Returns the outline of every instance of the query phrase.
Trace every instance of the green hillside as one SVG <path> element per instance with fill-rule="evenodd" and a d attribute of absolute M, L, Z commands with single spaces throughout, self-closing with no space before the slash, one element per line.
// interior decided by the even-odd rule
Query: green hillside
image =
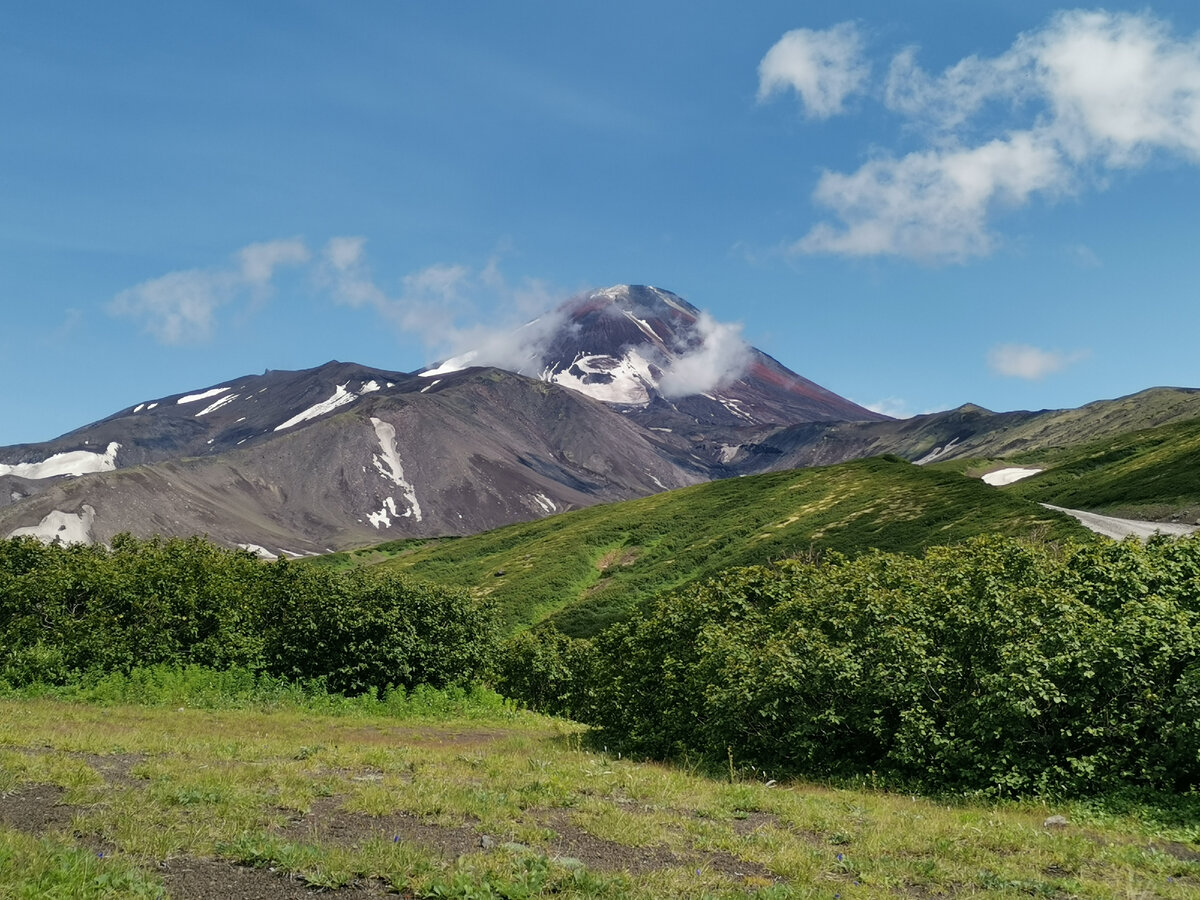
<path fill-rule="evenodd" d="M 394 545 L 326 558 L 326 564 L 375 563 L 442 584 L 475 588 L 492 596 L 511 627 L 519 628 L 552 618 L 560 630 L 587 636 L 624 617 L 638 602 L 662 590 L 677 587 L 729 567 L 833 551 L 852 554 L 871 548 L 909 553 L 988 532 L 1012 535 L 1043 535 L 1052 539 L 1089 535 L 1071 519 L 961 475 L 914 466 L 895 457 L 881 457 L 822 468 L 797 470 L 714 482 L 623 503 L 594 507 L 464 538 Z"/>
<path fill-rule="evenodd" d="M 1113 515 L 1160 520 L 1171 518 L 1195 520 L 1200 512 L 1200 421 L 1191 421 L 1142 430 L 1072 448 L 1023 454 L 1010 458 L 1005 464 L 1045 466 L 1048 471 L 1009 486 L 1004 490 L 1011 495 L 1071 508 L 1087 509 Z"/>

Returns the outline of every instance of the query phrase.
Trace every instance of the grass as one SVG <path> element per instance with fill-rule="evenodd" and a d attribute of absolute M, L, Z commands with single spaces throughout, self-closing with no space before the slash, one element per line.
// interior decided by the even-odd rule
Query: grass
<path fill-rule="evenodd" d="M 1005 493 L 1030 500 L 1119 516 L 1157 520 L 1178 519 L 1195 520 L 1200 513 L 1200 488 L 1194 476 L 1200 466 L 1200 422 L 1196 420 L 1144 429 L 1074 447 L 1044 449 L 999 459 L 958 460 L 934 465 L 945 470 L 973 475 L 1008 466 L 1041 467 L 1047 471 L 1002 488 Z"/>
<path fill-rule="evenodd" d="M 713 482 L 636 500 L 590 508 L 468 537 L 406 545 L 378 565 L 404 571 L 433 582 L 470 588 L 492 596 L 514 630 L 550 619 L 566 633 L 589 636 L 624 617 L 644 599 L 732 567 L 831 551 L 853 554 L 870 548 L 916 553 L 931 545 L 953 543 L 985 532 L 1056 539 L 1089 535 L 1071 519 L 959 475 L 918 467 L 889 456 L 821 468 L 798 470 Z M 377 549 L 361 557 L 342 555 L 335 564 L 378 560 L 385 554 Z"/>
<path fill-rule="evenodd" d="M 213 859 L 216 874 L 250 871 L 265 879 L 295 876 L 313 886 L 381 885 L 414 897 L 726 897 L 801 898 L 924 896 L 1192 897 L 1200 887 L 1200 863 L 1176 842 L 1198 840 L 1195 819 L 1153 807 L 1095 803 L 978 803 L 966 798 L 932 799 L 885 793 L 864 785 L 836 787 L 799 782 L 771 784 L 770 773 L 737 768 L 719 778 L 688 767 L 629 761 L 591 747 L 578 725 L 503 708 L 465 718 L 391 717 L 378 711 L 335 714 L 302 708 L 200 709 L 71 703 L 53 697 L 0 698 L 0 792 L 6 817 L 33 788 L 58 790 L 67 814 L 38 833 L 0 823 L 0 897 L 161 896 L 183 864 Z M 1054 831 L 1041 825 L 1050 813 L 1066 815 L 1072 825 Z"/>
<path fill-rule="evenodd" d="M 1138 431 L 1110 440 L 1072 449 L 1043 454 L 1038 461 L 1050 467 L 1047 472 L 1011 486 L 1009 493 L 1043 502 L 1133 517 L 1161 519 L 1174 515 L 1194 519 L 1200 510 L 1200 488 L 1195 477 L 1200 464 L 1200 422 L 1193 421 Z"/>

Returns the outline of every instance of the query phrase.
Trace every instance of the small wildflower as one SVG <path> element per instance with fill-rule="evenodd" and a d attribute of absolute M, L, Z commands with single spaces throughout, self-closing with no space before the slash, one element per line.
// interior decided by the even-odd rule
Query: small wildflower
<path fill-rule="evenodd" d="M 842 862 L 844 858 L 844 855 L 840 852 L 836 854 L 836 859 L 838 862 Z"/>
<path fill-rule="evenodd" d="M 395 835 L 393 838 L 393 843 L 398 843 L 399 839 L 399 835 Z"/>

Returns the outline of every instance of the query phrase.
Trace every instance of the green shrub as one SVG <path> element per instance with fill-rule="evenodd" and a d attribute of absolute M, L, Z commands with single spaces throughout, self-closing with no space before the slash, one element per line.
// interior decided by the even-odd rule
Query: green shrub
<path fill-rule="evenodd" d="M 498 644 L 494 610 L 460 590 L 445 589 L 400 576 L 364 570 L 347 574 L 281 560 L 267 565 L 245 551 L 225 550 L 198 538 L 140 540 L 121 534 L 110 547 L 43 545 L 30 537 L 0 541 L 0 678 L 14 686 L 37 683 L 62 684 L 91 675 L 130 672 L 140 668 L 163 666 L 246 671 L 301 681 L 320 679 L 331 692 L 353 694 L 428 683 L 439 687 L 469 683 L 485 675 Z"/>
<path fill-rule="evenodd" d="M 585 639 L 571 638 L 551 626 L 518 633 L 504 645 L 497 668 L 497 686 L 504 695 L 520 701 L 535 710 L 582 720 L 591 717 L 593 701 L 594 662 L 591 642 Z"/>
<path fill-rule="evenodd" d="M 1200 539 L 1043 547 L 1001 538 L 979 538 L 957 548 L 936 548 L 920 558 L 878 553 L 851 560 L 834 556 L 823 566 L 796 562 L 734 570 L 693 589 L 666 597 L 637 618 L 597 639 L 589 720 L 603 727 L 607 744 L 654 756 L 699 752 L 717 758 L 729 754 L 772 771 L 832 777 L 880 775 L 898 784 L 1003 794 L 1101 791 L 1129 785 L 1176 791 L 1200 785 Z"/>

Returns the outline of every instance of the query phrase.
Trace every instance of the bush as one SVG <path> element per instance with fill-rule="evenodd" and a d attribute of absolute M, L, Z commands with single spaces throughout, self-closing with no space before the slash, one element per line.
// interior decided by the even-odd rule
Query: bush
<path fill-rule="evenodd" d="M 291 679 L 325 678 L 330 691 L 353 694 L 421 683 L 441 687 L 468 683 L 482 676 L 494 657 L 498 637 L 496 616 L 490 606 L 477 602 L 465 591 L 442 588 L 395 575 L 359 569 L 346 574 L 281 561 L 270 565 L 264 654 L 266 671 Z"/>
<path fill-rule="evenodd" d="M 520 701 L 532 709 L 549 714 L 584 720 L 592 716 L 594 669 L 593 649 L 590 641 L 566 636 L 550 625 L 533 630 L 518 633 L 504 645 L 497 668 L 497 687 L 504 695 Z"/>
<path fill-rule="evenodd" d="M 63 684 L 91 673 L 129 673 L 138 668 L 161 666 L 238 669 L 296 680 L 323 679 L 329 691 L 352 694 L 427 683 L 439 687 L 466 684 L 483 676 L 493 660 L 498 639 L 494 611 L 462 591 L 444 589 L 399 576 L 362 571 L 345 574 L 281 560 L 267 565 L 245 551 L 225 550 L 198 538 L 140 540 L 124 535 L 114 538 L 112 547 L 43 545 L 30 537 L 0 541 L 0 678 L 14 686 L 36 683 Z"/>
<path fill-rule="evenodd" d="M 691 590 L 666 597 L 639 617 L 602 635 L 596 642 L 589 721 L 604 728 L 606 743 L 657 757 L 685 752 L 737 758 L 774 771 L 831 777 L 880 775 L 897 784 L 1002 794 L 1100 791 L 1123 785 L 1185 791 L 1200 781 L 1200 539 L 1041 547 L 1002 538 L 981 538 L 956 548 L 936 548 L 920 558 L 878 553 L 853 560 L 836 557 L 819 566 L 793 561 L 732 571 Z"/>

